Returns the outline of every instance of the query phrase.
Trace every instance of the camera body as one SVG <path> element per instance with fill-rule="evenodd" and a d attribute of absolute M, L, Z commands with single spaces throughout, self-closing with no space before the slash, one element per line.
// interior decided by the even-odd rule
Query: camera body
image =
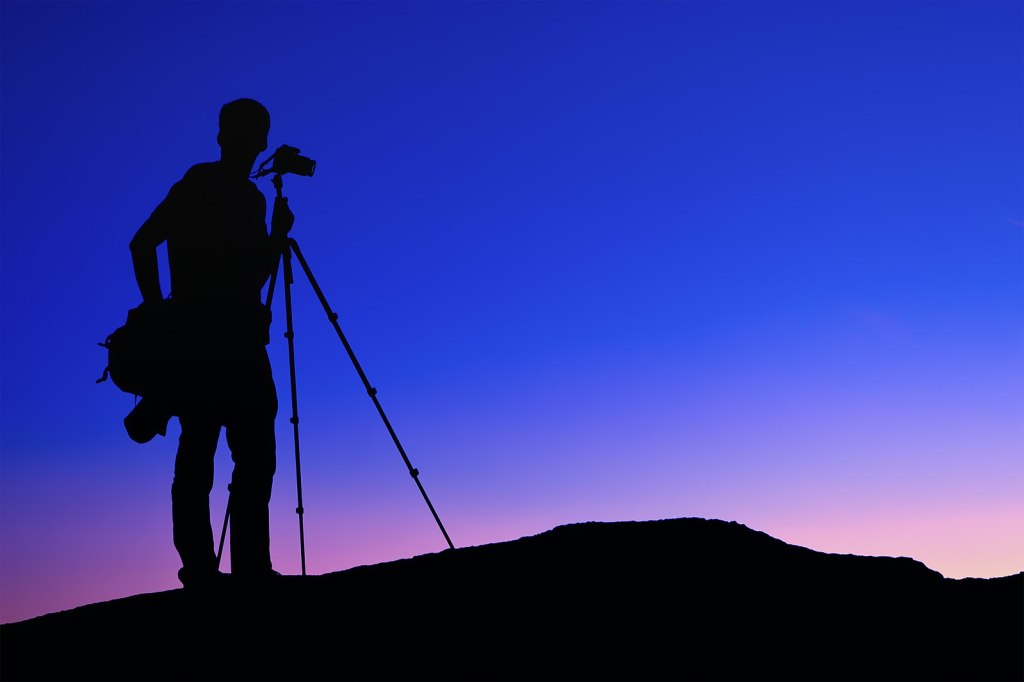
<path fill-rule="evenodd" d="M 316 161 L 308 157 L 300 156 L 300 149 L 286 145 L 281 145 L 275 152 L 273 156 L 274 163 L 269 172 L 284 175 L 282 174 L 291 173 L 303 176 L 313 176 L 316 166 Z"/>

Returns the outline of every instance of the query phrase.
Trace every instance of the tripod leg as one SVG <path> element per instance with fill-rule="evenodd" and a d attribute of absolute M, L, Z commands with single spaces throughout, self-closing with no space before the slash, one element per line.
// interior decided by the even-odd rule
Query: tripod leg
<path fill-rule="evenodd" d="M 288 343 L 292 416 L 290 420 L 293 426 L 293 432 L 296 472 L 297 496 L 297 512 L 299 524 L 300 550 L 302 576 L 306 576 L 306 559 L 305 552 L 302 489 L 301 478 L 297 397 L 296 373 L 291 288 L 293 278 L 290 249 L 285 249 L 282 258 L 286 312 L 286 336 Z"/>
<path fill-rule="evenodd" d="M 426 492 L 419 478 L 419 471 L 413 467 L 381 405 L 377 397 L 377 390 L 371 384 L 357 359 L 338 322 L 338 315 L 330 307 L 320 287 L 294 239 L 288 239 L 289 248 L 285 251 L 285 275 L 290 279 L 291 272 L 290 257 L 293 251 L 336 332 L 385 425 L 428 507 L 451 550 L 455 548 Z M 288 281 L 286 278 L 286 301 L 288 301 Z M 293 373 L 293 402 L 294 400 L 294 370 Z M 289 330 L 291 329 L 290 312 L 289 314 Z M 296 453 L 297 451 L 297 434 L 296 436 Z"/>
<path fill-rule="evenodd" d="M 270 309 L 275 289 L 278 272 L 278 268 L 275 267 L 274 271 L 272 273 L 270 279 L 265 306 Z"/>
<path fill-rule="evenodd" d="M 228 487 L 229 495 L 226 507 L 224 520 L 216 557 L 216 567 L 219 570 L 221 564 L 226 535 L 230 518 L 231 504 L 231 497 L 230 493 L 231 487 L 229 483 Z"/>

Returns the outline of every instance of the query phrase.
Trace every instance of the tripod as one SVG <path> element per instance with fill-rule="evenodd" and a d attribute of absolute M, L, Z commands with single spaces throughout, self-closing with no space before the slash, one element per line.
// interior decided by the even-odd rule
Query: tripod
<path fill-rule="evenodd" d="M 292 260 L 294 254 L 335 330 L 374 405 L 450 549 L 455 549 L 452 541 L 419 478 L 419 470 L 413 466 L 377 397 L 377 389 L 372 386 L 342 330 L 338 321 L 338 314 L 332 310 L 297 243 L 293 238 L 287 238 L 279 258 L 284 280 L 284 293 L 286 316 L 286 328 L 285 337 L 288 341 L 290 385 L 293 437 L 296 470 L 297 502 L 296 512 L 298 516 L 302 575 L 306 576 L 306 562 L 304 532 L 304 511 L 302 494 L 294 334 L 292 307 L 291 287 L 294 282 Z M 231 512 L 231 497 L 229 484 L 229 496 L 217 554 L 217 565 L 220 565 L 227 530 Z M 272 179 L 276 192 L 275 202 L 285 201 L 281 174 L 277 172 Z M 269 310 L 273 298 L 278 272 L 276 267 L 269 283 L 266 304 Z"/>

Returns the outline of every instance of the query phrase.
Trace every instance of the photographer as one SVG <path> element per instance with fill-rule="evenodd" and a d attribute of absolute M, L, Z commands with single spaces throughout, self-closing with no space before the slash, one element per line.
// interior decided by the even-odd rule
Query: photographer
<path fill-rule="evenodd" d="M 275 423 L 278 402 L 265 345 L 269 342 L 270 311 L 260 301 L 261 290 L 276 266 L 294 219 L 284 199 L 275 203 L 271 234 L 266 229 L 266 198 L 248 178 L 257 157 L 266 148 L 270 122 L 268 110 L 252 99 L 239 99 L 221 108 L 217 141 L 221 149 L 220 161 L 192 166 L 137 232 L 130 245 L 136 279 L 146 307 L 165 306 L 174 317 L 174 357 L 167 362 L 176 369 L 162 396 L 145 398 L 149 408 L 135 411 L 129 428 L 140 442 L 161 431 L 171 414 L 179 417 L 181 431 L 172 487 L 173 541 L 183 564 L 177 575 L 186 588 L 208 587 L 224 579 L 217 567 L 210 517 L 209 495 L 214 481 L 214 456 L 222 427 L 234 462 L 230 501 L 232 575 L 255 582 L 276 575 L 270 560 L 268 508 L 276 464 Z M 157 262 L 157 246 L 166 241 L 171 281 L 169 306 L 164 305 Z"/>

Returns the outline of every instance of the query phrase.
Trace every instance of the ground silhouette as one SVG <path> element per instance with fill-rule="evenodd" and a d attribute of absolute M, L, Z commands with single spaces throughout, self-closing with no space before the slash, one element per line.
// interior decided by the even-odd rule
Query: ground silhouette
<path fill-rule="evenodd" d="M 736 523 L 700 519 L 576 524 L 510 542 L 454 550 L 319 576 L 283 578 L 268 588 L 231 588 L 204 596 L 182 590 L 137 596 L 32 619 L 0 627 L 0 675 L 5 679 L 201 680 L 426 679 L 693 679 L 1020 680 L 1024 672 L 1024 574 L 989 580 L 950 580 L 912 559 L 826 554 L 788 544 Z"/>

